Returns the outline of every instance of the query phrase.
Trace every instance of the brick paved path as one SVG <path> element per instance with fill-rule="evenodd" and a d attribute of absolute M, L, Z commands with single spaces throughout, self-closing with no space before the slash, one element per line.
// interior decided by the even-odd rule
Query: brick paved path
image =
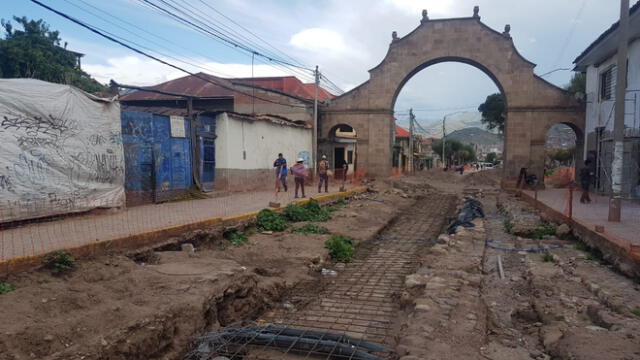
<path fill-rule="evenodd" d="M 55 250 L 72 248 L 94 242 L 129 236 L 154 230 L 220 217 L 227 217 L 255 211 L 268 207 L 269 202 L 274 200 L 274 191 L 252 191 L 254 192 L 237 193 L 223 197 L 140 206 L 99 214 L 78 215 L 47 222 L 37 222 L 14 228 L 4 229 L 0 226 L 0 263 L 9 260 L 28 256 L 45 254 Z M 283 206 L 294 200 L 292 191 L 280 193 L 277 199 Z M 314 186 L 308 186 L 306 196 L 319 196 Z M 338 186 L 330 186 L 330 192 L 338 192 Z M 354 187 L 347 185 L 348 190 Z"/>
<path fill-rule="evenodd" d="M 591 204 L 581 204 L 579 200 L 582 192 L 577 188 L 573 194 L 573 218 L 585 224 L 590 225 L 589 228 L 594 229 L 596 225 L 601 225 L 605 227 L 605 231 L 629 242 L 635 245 L 640 245 L 640 201 L 623 201 L 621 217 L 621 222 L 609 222 L 608 218 L 609 198 L 593 194 L 589 194 L 592 200 Z M 537 193 L 539 201 L 559 212 L 564 213 L 568 205 L 569 197 L 567 189 L 546 189 Z M 526 191 L 529 196 L 534 197 L 533 191 Z"/>
<path fill-rule="evenodd" d="M 393 331 L 394 322 L 399 312 L 398 296 L 403 292 L 405 276 L 414 272 L 419 266 L 419 252 L 430 246 L 446 224 L 446 217 L 453 211 L 455 198 L 446 197 L 419 200 L 414 206 L 400 212 L 395 222 L 376 239 L 362 245 L 364 249 L 357 260 L 347 265 L 337 278 L 320 293 L 317 299 L 287 318 L 274 319 L 275 323 L 289 327 L 343 333 L 356 338 L 383 344 L 394 344 Z"/>

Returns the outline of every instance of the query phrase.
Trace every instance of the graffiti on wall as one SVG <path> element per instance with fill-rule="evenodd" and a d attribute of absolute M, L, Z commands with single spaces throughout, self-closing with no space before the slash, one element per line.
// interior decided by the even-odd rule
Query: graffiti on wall
<path fill-rule="evenodd" d="M 53 102 L 50 97 L 39 97 L 36 88 L 28 103 L 21 100 L 0 82 L 0 141 L 3 145 L 0 151 L 0 222 L 18 220 L 72 211 L 81 211 L 108 204 L 122 206 L 124 199 L 124 166 L 121 136 L 119 126 L 119 108 L 117 104 L 97 103 L 82 94 L 68 93 L 68 98 L 55 99 L 65 104 L 64 111 L 58 111 L 58 102 Z"/>

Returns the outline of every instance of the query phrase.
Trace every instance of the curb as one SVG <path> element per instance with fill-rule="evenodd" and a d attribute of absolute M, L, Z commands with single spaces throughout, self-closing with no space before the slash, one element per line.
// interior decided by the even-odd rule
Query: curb
<path fill-rule="evenodd" d="M 217 217 L 148 231 L 136 234 L 93 242 L 73 247 L 60 249 L 67 251 L 77 258 L 89 258 L 113 252 L 129 251 L 166 242 L 166 238 L 178 236 L 182 233 L 207 227 L 228 226 L 250 219 L 255 219 L 259 211 L 246 213 L 223 218 Z M 0 274 L 9 274 L 33 269 L 42 265 L 46 254 L 30 255 L 0 262 Z M 292 202 L 290 204 L 303 204 L 308 202 L 312 199 L 322 202 L 338 198 L 342 198 L 365 192 L 368 187 L 363 186 L 347 191 L 328 194 Z M 274 210 L 278 210 L 283 208 L 268 208 Z"/>
<path fill-rule="evenodd" d="M 605 256 L 616 260 L 612 262 L 617 269 L 628 276 L 636 279 L 640 279 L 640 254 L 637 250 L 638 246 L 633 246 L 630 242 L 626 240 L 607 232 L 602 233 L 596 232 L 592 225 L 569 217 L 554 209 L 538 200 L 536 200 L 530 195 L 524 192 L 520 192 L 521 198 L 538 210 L 546 217 L 554 221 L 567 223 L 575 232 L 579 234 L 582 240 L 592 247 L 598 248 Z"/>

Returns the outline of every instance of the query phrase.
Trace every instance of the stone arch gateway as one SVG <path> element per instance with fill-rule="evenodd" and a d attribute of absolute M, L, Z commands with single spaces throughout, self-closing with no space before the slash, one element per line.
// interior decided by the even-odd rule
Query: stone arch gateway
<path fill-rule="evenodd" d="M 388 176 L 391 172 L 391 159 L 394 123 L 393 110 L 397 96 L 406 81 L 419 71 L 438 62 L 455 61 L 466 63 L 479 68 L 493 80 L 506 98 L 505 159 L 503 182 L 506 187 L 516 183 L 521 167 L 537 175 L 539 179 L 543 179 L 546 130 L 555 123 L 569 124 L 576 129 L 584 130 L 584 106 L 569 93 L 534 74 L 533 70 L 536 65 L 520 55 L 514 45 L 507 25 L 502 33 L 494 30 L 481 22 L 476 8 L 472 17 L 429 20 L 425 11 L 418 27 L 406 36 L 399 38 L 394 31 L 387 54 L 380 64 L 370 70 L 370 79 L 348 92 L 334 99 L 320 108 L 319 135 L 320 148 L 329 146 L 329 131 L 338 124 L 347 124 L 358 129 L 358 163 L 370 176 Z"/>

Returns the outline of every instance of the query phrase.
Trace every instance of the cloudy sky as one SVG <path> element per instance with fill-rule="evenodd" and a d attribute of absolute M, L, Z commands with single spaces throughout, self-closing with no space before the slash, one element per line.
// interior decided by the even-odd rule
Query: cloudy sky
<path fill-rule="evenodd" d="M 253 41 L 283 59 L 310 67 L 318 65 L 325 76 L 345 91 L 368 79 L 368 70 L 380 62 L 388 49 L 392 30 L 403 36 L 419 25 L 421 9 L 428 9 L 430 18 L 463 17 L 472 15 L 473 5 L 479 5 L 482 21 L 491 27 L 501 31 L 507 23 L 511 25 L 511 33 L 515 44 L 521 54 L 537 65 L 535 72 L 541 75 L 558 68 L 570 68 L 575 57 L 616 20 L 619 13 L 619 2 L 614 0 L 311 0 L 163 0 L 179 9 L 194 14 L 226 31 L 232 32 L 246 44 Z M 292 74 L 290 68 L 278 67 L 259 57 L 255 58 L 253 68 L 251 55 L 200 33 L 150 8 L 144 1 L 161 4 L 161 0 L 40 0 L 52 7 L 130 41 L 164 59 L 193 71 L 204 71 L 215 75 L 241 77 L 258 76 Z M 106 40 L 40 7 L 28 0 L 2 0 L 0 4 L 0 13 L 5 19 L 13 15 L 44 19 L 52 29 L 59 30 L 69 49 L 85 53 L 83 68 L 101 82 L 107 82 L 111 79 L 128 84 L 149 85 L 185 75 L 179 71 L 156 62 Z M 498 90 L 486 75 L 471 66 L 454 63 L 442 63 L 423 70 L 408 82 L 402 91 L 396 105 L 399 121 L 403 124 L 407 108 L 415 108 L 419 120 L 435 119 L 451 112 L 476 109 L 487 95 Z M 568 83 L 571 71 L 559 71 L 544 77 L 560 86 Z M 312 81 L 305 69 L 294 73 L 305 81 Z M 261 40 L 248 33 L 246 29 L 259 36 Z"/>

